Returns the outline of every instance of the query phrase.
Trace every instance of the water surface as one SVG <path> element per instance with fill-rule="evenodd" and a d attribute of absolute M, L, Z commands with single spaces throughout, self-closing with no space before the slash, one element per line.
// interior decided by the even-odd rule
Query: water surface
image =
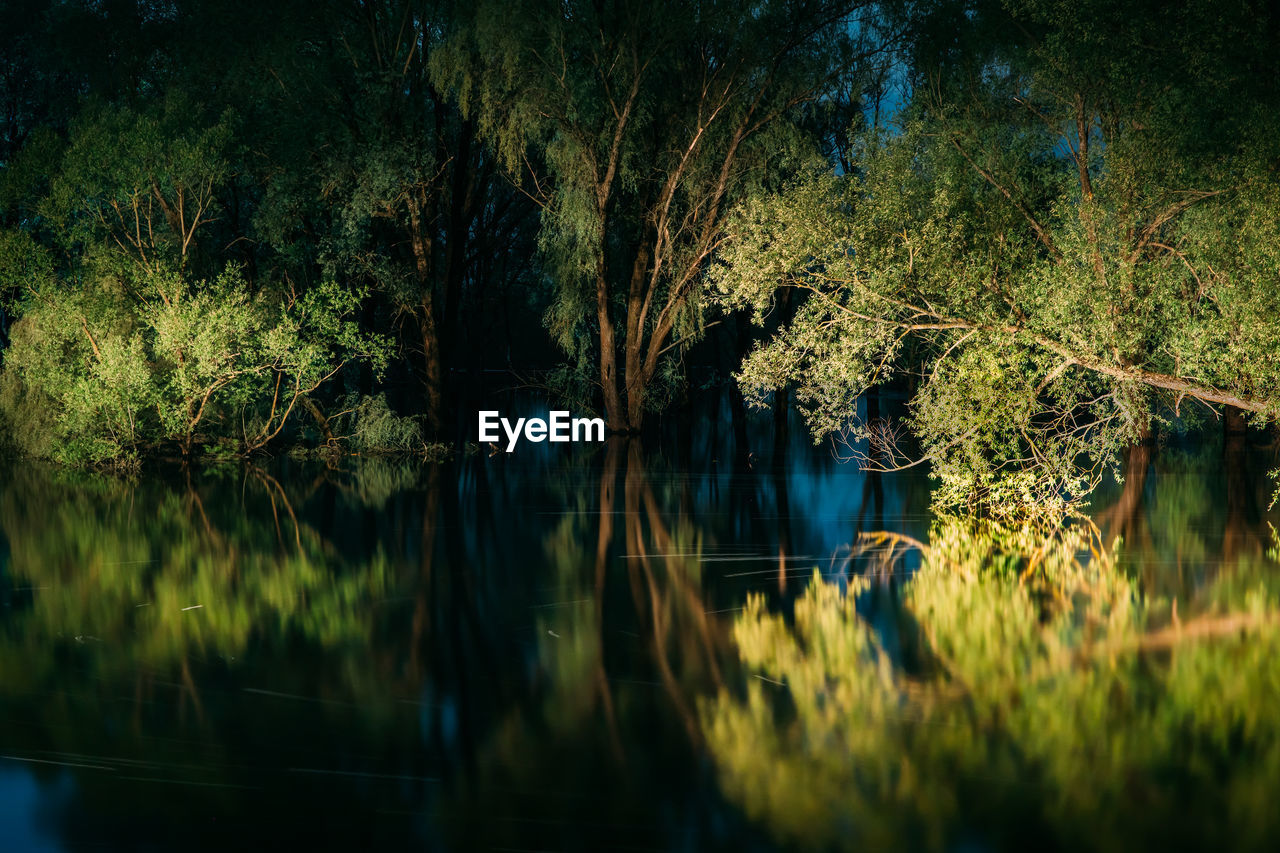
<path fill-rule="evenodd" d="M 922 471 L 869 475 L 796 437 L 784 451 L 734 460 L 712 435 L 656 450 L 621 440 L 596 448 L 554 446 L 425 466 L 374 460 L 336 464 L 290 461 L 113 478 L 29 465 L 9 465 L 0 492 L 0 804 L 5 850 L 215 849 L 272 843 L 367 848 L 536 850 L 1015 849 L 1025 847 L 1123 849 L 1156 844 L 1268 848 L 1280 821 L 1279 668 L 1271 665 L 1274 570 L 1267 449 L 1234 445 L 1134 451 L 1124 483 L 1105 487 L 1090 509 L 1105 542 L 1123 538 L 1113 574 L 1087 583 L 1113 590 L 1098 624 L 1122 618 L 1133 641 L 1102 649 L 1088 607 L 1059 626 L 1012 581 L 924 585 L 919 552 L 850 549 L 870 530 L 930 540 L 929 481 Z M 1067 665 L 1037 670 L 1061 641 Z M 1117 615 L 1121 597 L 1139 609 Z"/>

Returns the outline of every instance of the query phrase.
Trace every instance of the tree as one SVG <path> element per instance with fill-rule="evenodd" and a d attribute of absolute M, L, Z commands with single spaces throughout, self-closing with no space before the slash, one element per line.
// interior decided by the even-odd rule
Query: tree
<path fill-rule="evenodd" d="M 199 121 L 199 111 L 177 96 L 148 111 L 94 105 L 74 126 L 46 196 L 37 207 L 67 259 L 60 269 L 26 231 L 6 231 L 0 245 L 0 281 L 16 296 L 17 315 L 3 369 L 3 410 L 19 445 L 29 453 L 75 463 L 120 462 L 148 445 L 175 441 L 186 457 L 200 441 L 223 438 L 252 454 L 280 435 L 297 406 L 351 361 L 367 361 L 378 371 L 386 364 L 385 344 L 376 336 L 363 333 L 349 320 L 364 292 L 327 282 L 300 293 L 289 287 L 247 281 L 240 265 L 222 263 L 214 251 L 201 251 L 201 241 L 219 215 L 218 192 L 227 177 L 231 131 L 227 117 L 208 127 Z M 207 277 L 197 274 L 200 267 L 216 271 Z"/>
<path fill-rule="evenodd" d="M 176 90 L 144 111 L 121 106 L 91 105 L 72 124 L 67 148 L 39 211 L 68 252 L 96 255 L 95 262 L 136 268 L 150 275 L 169 269 L 188 270 L 204 231 L 218 218 L 218 194 L 229 179 L 234 116 L 228 111 L 214 121 L 205 120 L 201 107 Z"/>
<path fill-rule="evenodd" d="M 905 374 L 913 377 L 912 425 L 943 484 L 940 501 L 1014 511 L 1087 493 L 1121 445 L 1150 438 L 1153 420 L 1228 406 L 1267 420 L 1280 413 L 1278 238 L 1280 195 L 1273 175 L 1277 158 L 1274 94 L 1258 87 L 1256 72 L 1275 63 L 1272 37 L 1243 10 L 1231 18 L 1209 4 L 1190 4 L 1173 15 L 1145 14 L 1143 5 L 1100 4 L 1084 13 L 1050 4 L 988 3 L 966 16 L 941 3 L 916 40 L 915 97 L 896 130 L 863 134 L 851 175 L 814 175 L 777 196 L 755 199 L 740 210 L 715 278 L 728 306 L 752 305 L 762 319 L 780 282 L 808 295 L 788 329 L 750 357 L 742 379 L 757 396 L 790 379 L 819 434 L 845 428 L 856 395 Z M 855 436 L 894 446 L 892 430 L 881 424 L 854 424 Z"/>
<path fill-rule="evenodd" d="M 664 356 L 699 334 L 703 323 L 702 284 L 706 263 L 721 242 L 724 215 L 745 192 L 812 156 L 811 140 L 799 130 L 800 107 L 824 96 L 838 74 L 857 68 L 870 40 L 870 4 L 854 2 L 673 3 L 561 3 L 488 4 L 480 14 L 476 31 L 480 51 L 495 58 L 474 85 L 460 87 L 462 102 L 507 166 L 542 207 L 541 248 L 556 296 L 546 322 L 586 379 L 599 385 L 610 430 L 639 430 L 646 410 L 660 403 L 654 383 L 669 365 Z"/>
<path fill-rule="evenodd" d="M 467 322 L 466 299 L 482 300 L 486 287 L 504 284 L 518 274 L 502 261 L 520 256 L 534 229 L 526 224 L 532 209 L 501 176 L 491 155 L 476 137 L 475 125 L 460 112 L 449 81 L 474 77 L 478 56 L 457 46 L 471 28 L 469 4 L 412 0 L 340 1 L 298 8 L 292 48 L 315 54 L 297 63 L 275 52 L 256 62 L 261 98 L 274 106 L 273 125 L 259 129 L 265 143 L 265 199 L 257 214 L 258 229 L 280 252 L 285 267 L 313 276 L 315 268 L 378 293 L 395 315 L 404 351 L 413 355 L 427 433 L 439 435 L 452 408 L 451 369 L 467 365 L 461 348 L 480 351 L 483 331 Z"/>
<path fill-rule="evenodd" d="M 387 357 L 384 343 L 360 331 L 348 318 L 363 296 L 332 284 L 284 301 L 271 294 L 253 294 L 237 268 L 230 267 L 213 281 L 193 280 L 172 272 L 138 277 L 125 290 L 114 277 L 93 277 L 82 287 L 70 288 L 56 281 L 27 289 L 2 376 L 8 389 L 2 408 L 20 446 L 30 454 L 82 465 L 122 461 L 148 445 L 174 441 L 185 457 L 201 442 L 228 439 L 245 455 L 262 449 L 282 433 L 291 415 L 350 361 L 367 360 L 380 369 Z"/>
<path fill-rule="evenodd" d="M 453 46 L 472 24 L 469 4 L 396 0 L 255 4 L 234 0 L 195 3 L 67 5 L 30 0 L 0 12 L 16 34 L 0 54 L 0 173 L 0 227 L 21 230 L 52 251 L 64 278 L 101 273 L 109 264 L 127 293 L 135 271 L 154 284 L 168 272 L 181 271 L 185 282 L 216 281 L 233 262 L 251 295 L 283 304 L 330 286 L 370 295 L 357 317 L 365 332 L 398 333 L 401 353 L 385 397 L 403 407 L 399 368 L 419 379 L 410 404 L 422 409 L 424 433 L 441 433 L 456 400 L 450 377 L 458 368 L 478 368 L 500 322 L 485 310 L 502 306 L 524 276 L 536 229 L 532 204 L 511 187 L 459 108 L 446 80 L 473 78 L 481 57 Z M 384 379 L 366 368 L 350 380 L 369 396 Z M 310 395 L 304 404 L 324 426 L 323 396 Z M 12 304 L 0 312 L 0 344 L 6 339 Z M 164 301 L 164 289 L 148 292 Z"/>

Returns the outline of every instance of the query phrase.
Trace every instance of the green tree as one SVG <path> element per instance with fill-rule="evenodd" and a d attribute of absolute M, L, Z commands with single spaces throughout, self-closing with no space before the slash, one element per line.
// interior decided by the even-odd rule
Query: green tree
<path fill-rule="evenodd" d="M 366 360 L 380 370 L 386 363 L 385 345 L 348 321 L 364 293 L 327 282 L 302 292 L 247 281 L 240 266 L 226 263 L 200 244 L 219 214 L 218 191 L 229 178 L 232 134 L 228 115 L 208 126 L 199 120 L 201 110 L 179 95 L 144 110 L 94 105 L 75 124 L 46 196 L 37 208 L 66 260 L 61 271 L 25 231 L 7 231 L 0 252 L 0 276 L 19 313 L 4 364 L 5 410 L 17 441 L 28 453 L 82 463 L 117 461 L 158 442 L 176 442 L 186 456 L 198 442 L 219 437 L 234 441 L 242 452 L 252 453 L 279 436 L 298 405 L 352 360 Z"/>
<path fill-rule="evenodd" d="M 800 108 L 829 94 L 838 75 L 858 66 L 870 38 L 870 4 L 837 0 L 811 3 L 557 3 L 487 4 L 478 15 L 477 48 L 492 58 L 479 81 L 459 85 L 461 100 L 505 164 L 542 206 L 540 244 L 556 299 L 546 319 L 554 336 L 572 357 L 584 380 L 600 387 L 609 428 L 618 431 L 638 430 L 646 410 L 661 403 L 654 383 L 669 366 L 663 356 L 698 334 L 703 326 L 702 283 L 706 262 L 721 242 L 724 215 L 745 192 L 813 155 L 812 140 L 800 130 Z"/>
<path fill-rule="evenodd" d="M 122 261 L 153 274 L 166 269 L 186 269 L 199 247 L 198 240 L 218 216 L 218 193 L 230 177 L 233 116 L 228 112 L 214 122 L 204 121 L 201 108 L 176 92 L 145 111 L 116 106 L 91 106 L 71 126 L 69 143 L 39 212 L 67 249 L 91 252 L 102 245 Z"/>
<path fill-rule="evenodd" d="M 502 176 L 490 151 L 477 138 L 474 122 L 460 112 L 451 81 L 475 78 L 480 59 L 466 44 L 472 24 L 470 4 L 413 0 L 339 1 L 299 6 L 289 44 L 252 63 L 257 80 L 255 94 L 272 107 L 269 123 L 258 129 L 264 144 L 264 199 L 256 214 L 256 226 L 267 241 L 278 248 L 283 267 L 302 276 L 315 276 L 315 269 L 378 293 L 400 332 L 401 348 L 413 361 L 427 434 L 435 437 L 445 425 L 456 394 L 449 377 L 454 369 L 469 367 L 464 345 L 478 361 L 484 336 L 486 293 L 517 279 L 533 235 L 532 207 Z M 282 50 L 306 51 L 306 61 L 290 62 Z"/>
<path fill-rule="evenodd" d="M 13 64 L 0 70 L 0 91 L 14 93 L 0 152 L 0 224 L 22 229 L 55 254 L 60 272 L 81 279 L 109 268 L 132 299 L 140 294 L 129 277 L 177 270 L 197 280 L 217 281 L 229 262 L 237 264 L 251 294 L 284 303 L 331 285 L 371 296 L 357 316 L 364 331 L 399 332 L 401 363 L 418 377 L 425 432 L 438 433 L 451 409 L 450 376 L 456 369 L 482 366 L 485 345 L 503 325 L 485 311 L 520 293 L 510 285 L 529 275 L 526 261 L 536 230 L 531 205 L 511 187 L 440 79 L 472 77 L 481 58 L 464 50 L 446 50 L 471 23 L 468 3 L 403 1 L 252 4 L 240 0 L 136 6 L 109 2 L 93 8 L 33 1 L 0 13 L 18 38 L 0 50 Z M 306 406 L 324 426 L 324 393 L 307 397 Z M 352 379 L 368 395 L 380 380 L 366 369 Z M 398 373 L 387 398 L 405 405 Z M 0 314 L 0 344 L 13 315 Z M 79 94 L 67 99 L 55 82 Z"/>
<path fill-rule="evenodd" d="M 177 273 L 157 273 L 132 280 L 127 293 L 113 277 L 94 278 L 78 289 L 55 283 L 28 290 L 4 365 L 6 416 L 21 447 L 29 453 L 75 463 L 118 461 L 156 443 L 175 442 L 185 456 L 199 444 L 226 438 L 244 453 L 254 453 L 279 436 L 304 400 L 352 360 L 369 360 L 378 370 L 386 363 L 385 345 L 347 319 L 362 296 L 330 284 L 284 302 L 270 294 L 253 294 L 238 269 L 231 267 L 212 281 L 192 280 Z"/>
<path fill-rule="evenodd" d="M 781 195 L 754 200 L 740 210 L 716 277 L 728 306 L 752 305 L 762 319 L 780 283 L 808 295 L 789 328 L 748 360 L 742 379 L 758 395 L 791 380 L 818 433 L 845 428 L 857 394 L 904 375 L 913 377 L 912 426 L 943 481 L 942 501 L 1014 508 L 1086 493 L 1122 444 L 1150 437 L 1153 419 L 1200 405 L 1232 407 L 1268 420 L 1280 412 L 1280 374 L 1273 359 L 1280 337 L 1276 251 L 1280 196 L 1274 177 L 1277 138 L 1273 94 L 1258 86 L 1257 68 L 1276 61 L 1269 37 L 1244 8 L 1226 16 L 1214 4 L 1189 4 L 1173 14 L 1149 14 L 1142 3 L 1072 6 L 1008 2 L 979 4 L 966 16 L 941 3 L 916 40 L 915 97 L 896 130 L 862 135 L 850 175 L 814 175 Z M 860 424 L 854 430 L 905 465 L 884 425 Z"/>

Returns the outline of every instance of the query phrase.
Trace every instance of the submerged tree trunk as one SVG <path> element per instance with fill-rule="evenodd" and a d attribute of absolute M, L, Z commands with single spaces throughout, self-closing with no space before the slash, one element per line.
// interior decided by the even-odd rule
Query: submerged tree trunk
<path fill-rule="evenodd" d="M 596 300 L 600 342 L 599 378 L 603 396 L 607 428 L 612 433 L 621 433 L 629 431 L 629 426 L 619 393 L 616 345 L 614 329 L 609 310 L 609 289 L 603 256 L 598 263 Z"/>
<path fill-rule="evenodd" d="M 1148 472 L 1152 458 L 1152 442 L 1142 441 L 1131 445 L 1127 448 L 1124 466 L 1124 485 L 1119 499 L 1099 516 L 1099 521 L 1106 527 L 1109 538 L 1121 537 L 1127 548 L 1134 549 L 1142 543 L 1150 544 L 1143 508 Z"/>
<path fill-rule="evenodd" d="M 454 155 L 454 165 L 449 195 L 447 230 L 444 235 L 443 309 L 439 319 L 435 372 L 440 390 L 435 401 L 437 429 L 444 425 L 445 413 L 458 411 L 459 390 L 451 368 L 458 366 L 461 360 L 458 356 L 464 285 L 468 266 L 467 256 L 472 240 L 477 184 L 482 179 L 473 160 L 474 129 L 471 121 L 464 120 L 460 122 Z M 448 425 L 450 429 L 456 429 L 456 422 Z"/>
<path fill-rule="evenodd" d="M 719 345 L 720 367 L 726 377 L 725 392 L 728 398 L 735 449 L 735 465 L 742 469 L 750 468 L 750 450 L 748 440 L 746 403 L 740 387 L 732 375 L 737 366 L 741 363 L 743 353 L 742 337 L 749 333 L 749 329 L 744 329 L 745 318 L 739 315 L 736 321 L 722 325 L 719 330 Z"/>
<path fill-rule="evenodd" d="M 1247 425 L 1244 413 L 1227 407 L 1224 412 L 1224 438 L 1222 462 L 1225 475 L 1226 507 L 1221 551 L 1224 570 L 1228 568 L 1236 559 L 1247 554 L 1256 555 L 1262 552 L 1265 537 L 1258 529 L 1261 517 L 1253 485 L 1248 475 L 1247 441 Z"/>
<path fill-rule="evenodd" d="M 626 399 L 628 429 L 634 433 L 642 426 L 644 411 L 644 398 L 652 377 L 642 346 L 646 322 L 645 295 L 645 279 L 649 266 L 649 251 L 647 245 L 642 245 L 635 255 L 628 287 L 626 326 L 626 337 L 624 342 L 625 360 L 625 373 L 624 384 Z"/>
<path fill-rule="evenodd" d="M 409 214 L 410 238 L 414 259 L 416 277 L 421 295 L 416 317 L 420 339 L 422 359 L 421 375 L 424 392 L 424 412 L 428 436 L 434 438 L 440 434 L 442 413 L 442 370 L 438 328 L 435 313 L 435 296 L 431 273 L 432 238 L 424 229 L 425 225 L 419 203 L 412 199 L 408 206 Z"/>
<path fill-rule="evenodd" d="M 787 581 L 787 560 L 792 557 L 791 526 L 791 512 L 789 495 L 788 462 L 785 423 L 785 416 L 781 420 L 781 427 L 778 420 L 775 416 L 775 451 L 771 467 L 771 472 L 775 494 L 776 519 L 778 542 L 778 555 L 777 586 L 780 593 L 785 592 Z M 778 392 L 784 403 L 779 407 L 775 401 L 775 414 L 780 411 L 785 413 L 785 392 Z"/>
<path fill-rule="evenodd" d="M 442 428 L 443 406 L 443 378 L 442 361 L 437 327 L 432 300 L 429 295 L 423 301 L 419 318 L 419 326 L 422 348 L 422 379 L 424 390 L 424 413 L 427 433 L 431 438 L 439 437 Z"/>
<path fill-rule="evenodd" d="M 774 440 L 774 455 L 775 461 L 784 459 L 789 439 L 789 391 L 786 387 L 774 392 L 772 405 Z"/>
<path fill-rule="evenodd" d="M 642 247 L 637 253 L 633 262 L 621 342 L 617 338 L 617 330 L 610 314 L 609 286 L 603 257 L 598 263 L 597 292 L 597 308 L 600 331 L 600 379 L 609 432 L 637 434 L 643 425 L 646 395 L 655 373 L 656 360 L 648 357 L 646 342 L 652 347 L 654 340 L 645 334 L 644 282 L 648 266 L 648 248 Z M 621 372 L 618 365 L 619 349 L 622 357 Z"/>
<path fill-rule="evenodd" d="M 337 440 L 333 433 L 328 419 L 316 403 L 309 397 L 304 397 L 302 401 L 304 405 L 312 416 L 327 445 L 333 446 L 337 444 Z"/>

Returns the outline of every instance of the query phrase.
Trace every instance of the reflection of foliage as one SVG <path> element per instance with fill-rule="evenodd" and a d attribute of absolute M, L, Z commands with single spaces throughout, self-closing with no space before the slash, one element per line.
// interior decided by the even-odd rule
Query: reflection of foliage
<path fill-rule="evenodd" d="M 553 847 L 557 849 L 605 849 L 617 842 L 610 827 L 634 825 L 636 804 L 661 789 L 686 808 L 697 787 L 687 776 L 688 747 L 702 741 L 691 697 L 720 678 L 724 633 L 707 613 L 701 561 L 706 533 L 688 514 L 662 511 L 674 502 L 650 485 L 637 444 L 614 440 L 605 452 L 598 487 L 559 469 L 550 476 L 566 512 L 543 540 L 545 573 L 533 610 L 527 663 L 536 676 L 536 701 L 510 705 L 479 749 L 475 772 L 476 794 L 487 815 L 501 801 L 501 811 L 530 817 L 473 826 L 464 846 L 477 846 L 477 836 L 493 847 Z M 647 824 L 635 829 L 639 840 L 664 839 L 665 827 Z M 595 791 L 615 790 L 620 784 L 637 796 L 592 797 Z M 546 820 L 547 813 L 572 816 L 561 824 Z M 564 799 L 564 791 L 591 792 L 583 798 Z M 457 805 L 446 800 L 443 807 L 456 812 Z"/>
<path fill-rule="evenodd" d="M 7 713 L 0 752 L 56 763 L 70 754 L 97 757 L 65 767 L 33 764 L 50 816 L 69 848 L 96 845 L 119 821 L 144 847 L 224 850 L 243 834 L 208 821 L 209 814 L 277 814 L 293 837 L 306 822 L 294 813 L 349 815 L 385 805 L 395 791 L 357 787 L 282 774 L 303 754 L 339 764 L 413 755 L 418 731 L 408 707 L 397 702 L 422 675 L 406 671 L 392 588 L 406 582 L 403 561 L 393 542 L 362 543 L 356 550 L 330 534 L 337 525 L 309 522 L 305 472 L 294 467 L 283 485 L 263 469 L 229 465 L 193 480 L 170 482 L 152 472 L 131 481 L 49 466 L 0 468 L 0 600 L 7 606 L 0 630 L 0 699 Z M 328 824 L 310 829 L 333 842 Z M 189 827 L 204 821 L 206 829 L 193 836 Z"/>
<path fill-rule="evenodd" d="M 198 491 L 155 490 L 106 477 L 49 478 L 39 469 L 18 471 L 0 498 L 0 523 L 11 541 L 7 583 L 32 590 L 29 603 L 13 611 L 6 623 L 0 671 L 39 680 L 57 669 L 57 636 L 67 643 L 113 649 L 110 655 L 92 656 L 100 664 L 129 672 L 141 666 L 162 671 L 185 665 L 188 655 L 239 657 L 253 636 L 304 637 L 333 653 L 366 647 L 370 641 L 367 605 L 389 587 L 391 570 L 382 554 L 359 566 L 343 567 L 317 532 L 298 522 L 282 495 L 271 493 L 257 514 L 232 511 L 225 520 L 217 517 L 218 501 L 207 495 L 215 516 L 212 520 Z M 279 488 L 264 479 L 267 489 Z"/>
<path fill-rule="evenodd" d="M 1274 458 L 1263 450 L 1245 448 L 1242 438 L 1183 451 L 1167 447 L 1156 454 L 1151 447 L 1130 448 L 1122 483 L 1105 487 L 1094 496 L 1092 516 L 1109 543 L 1119 539 L 1117 558 L 1120 566 L 1141 579 L 1145 595 L 1179 599 L 1179 607 L 1196 609 L 1239 597 L 1256 578 L 1275 559 L 1268 560 L 1269 531 L 1264 519 L 1268 496 L 1265 478 L 1252 475 L 1274 465 Z"/>
<path fill-rule="evenodd" d="M 380 510 L 395 496 L 418 486 L 422 478 L 423 470 L 421 465 L 403 460 L 375 456 L 359 459 L 350 470 L 349 487 L 342 481 L 346 491 L 359 505 Z"/>
<path fill-rule="evenodd" d="M 852 580 L 848 594 L 818 577 L 795 608 L 794 626 L 766 610 L 762 598 L 753 595 L 734 629 L 743 662 L 759 673 L 740 698 L 727 691 L 703 706 L 703 724 L 727 793 L 788 841 L 819 847 L 941 847 L 976 834 L 998 847 L 1015 843 L 1000 832 L 1052 831 L 1068 849 L 1080 846 L 1126 849 L 1163 840 L 1204 845 L 1225 833 L 1249 847 L 1280 828 L 1267 796 L 1280 781 L 1280 729 L 1270 712 L 1280 698 L 1272 662 L 1280 644 L 1273 620 L 1275 598 L 1256 583 L 1218 609 L 1185 621 L 1145 601 L 1105 551 L 1081 561 L 1092 541 L 1079 529 L 1048 536 L 1032 530 L 943 524 L 936 530 L 922 570 L 904 587 L 905 611 L 918 625 L 923 651 L 914 667 L 891 658 L 856 605 L 867 581 Z"/>

